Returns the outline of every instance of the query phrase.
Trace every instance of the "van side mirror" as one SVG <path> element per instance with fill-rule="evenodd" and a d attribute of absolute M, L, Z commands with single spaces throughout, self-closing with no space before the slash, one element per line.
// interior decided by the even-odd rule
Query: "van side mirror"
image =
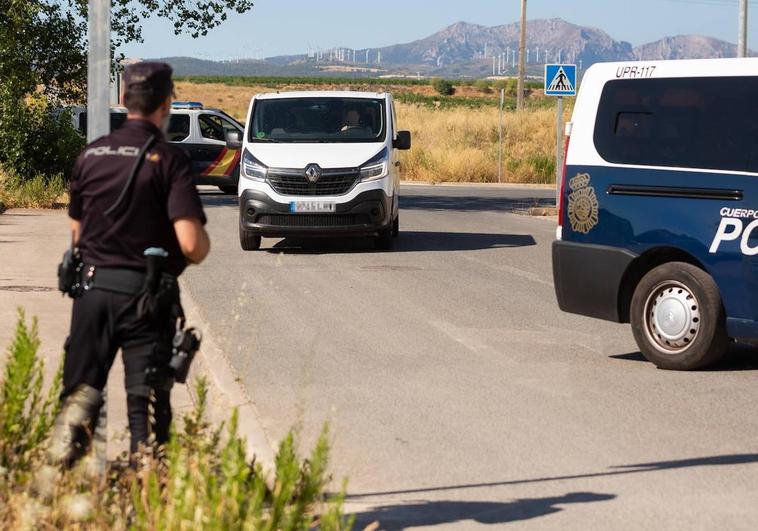
<path fill-rule="evenodd" d="M 237 150 L 242 148 L 242 134 L 238 131 L 227 130 L 225 133 L 226 144 L 227 148 L 233 150 Z"/>
<path fill-rule="evenodd" d="M 411 149 L 411 133 L 408 131 L 398 131 L 396 139 L 394 140 L 393 147 L 400 150 L 407 150 Z"/>

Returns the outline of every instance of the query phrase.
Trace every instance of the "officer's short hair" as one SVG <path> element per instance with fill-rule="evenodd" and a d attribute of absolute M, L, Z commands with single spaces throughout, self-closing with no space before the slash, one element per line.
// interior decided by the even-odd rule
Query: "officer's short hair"
<path fill-rule="evenodd" d="M 172 70 L 168 64 L 159 62 L 139 62 L 126 67 L 124 74 L 124 104 L 129 112 L 138 113 L 144 115 L 152 114 L 173 92 L 173 82 L 171 78 Z"/>

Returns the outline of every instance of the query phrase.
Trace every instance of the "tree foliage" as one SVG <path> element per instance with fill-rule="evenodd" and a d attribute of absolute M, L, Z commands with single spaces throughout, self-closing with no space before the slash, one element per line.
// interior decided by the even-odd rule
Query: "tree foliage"
<path fill-rule="evenodd" d="M 67 172 L 72 156 L 49 157 L 49 151 L 59 152 L 49 144 L 60 144 L 61 129 L 67 127 L 54 110 L 64 104 L 83 103 L 86 95 L 87 61 L 87 16 L 88 0 L 0 0 L 0 140 L 0 164 L 19 172 Z M 112 0 L 112 51 L 129 42 L 142 42 L 142 24 L 147 18 L 158 17 L 171 21 L 175 34 L 188 34 L 194 37 L 203 36 L 227 19 L 229 12 L 243 13 L 253 7 L 252 0 Z M 65 145 L 63 149 L 68 153 L 70 137 L 64 132 Z M 28 123 L 40 126 L 30 131 Z"/>
<path fill-rule="evenodd" d="M 439 95 L 448 96 L 455 94 L 455 88 L 451 82 L 445 79 L 437 78 L 432 81 L 432 85 Z"/>

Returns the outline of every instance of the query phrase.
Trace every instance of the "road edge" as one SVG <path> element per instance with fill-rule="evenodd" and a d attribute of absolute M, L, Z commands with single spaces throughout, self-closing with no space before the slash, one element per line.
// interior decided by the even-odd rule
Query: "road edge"
<path fill-rule="evenodd" d="M 403 180 L 399 183 L 403 186 L 453 187 L 493 188 L 498 189 L 507 188 L 520 189 L 551 190 L 555 190 L 556 184 L 516 183 L 489 183 L 467 182 L 443 182 L 413 181 Z"/>
<path fill-rule="evenodd" d="M 185 280 L 180 278 L 180 284 L 182 292 L 182 302 L 188 323 L 200 329 L 203 334 L 201 350 L 196 354 L 191 370 L 189 381 L 205 376 L 208 382 L 209 400 L 209 416 L 214 423 L 228 422 L 232 408 L 238 409 L 238 433 L 246 439 L 248 456 L 254 456 L 257 463 L 261 464 L 267 473 L 275 469 L 275 452 L 274 447 L 266 434 L 254 403 L 240 382 L 240 377 L 232 367 L 224 353 L 217 345 L 209 329 L 208 323 L 204 320 Z M 197 400 L 195 389 L 188 385 L 192 399 L 196 404 Z"/>

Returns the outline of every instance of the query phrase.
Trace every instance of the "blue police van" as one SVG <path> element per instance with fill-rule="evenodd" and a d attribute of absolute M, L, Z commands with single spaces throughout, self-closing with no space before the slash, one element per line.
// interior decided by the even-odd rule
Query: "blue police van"
<path fill-rule="evenodd" d="M 715 59 L 707 60 L 596 64 L 586 71 L 567 132 L 566 161 L 561 185 L 558 228 L 553 246 L 553 270 L 558 304 L 563 311 L 629 324 L 642 354 L 662 369 L 691 370 L 708 366 L 723 357 L 731 341 L 754 342 L 758 339 L 758 93 L 758 59 Z"/>

